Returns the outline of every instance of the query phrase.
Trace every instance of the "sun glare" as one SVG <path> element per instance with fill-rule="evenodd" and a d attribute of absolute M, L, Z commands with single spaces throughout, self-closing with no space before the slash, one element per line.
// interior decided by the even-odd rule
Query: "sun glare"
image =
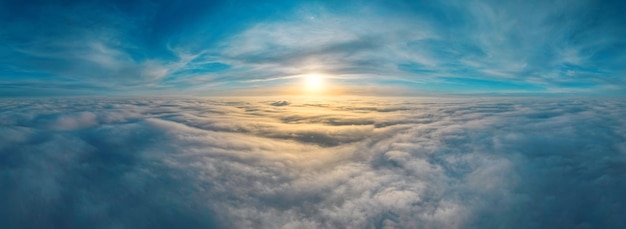
<path fill-rule="evenodd" d="M 305 76 L 305 86 L 308 92 L 317 92 L 323 89 L 324 86 L 323 77 L 317 74 L 309 74 Z"/>

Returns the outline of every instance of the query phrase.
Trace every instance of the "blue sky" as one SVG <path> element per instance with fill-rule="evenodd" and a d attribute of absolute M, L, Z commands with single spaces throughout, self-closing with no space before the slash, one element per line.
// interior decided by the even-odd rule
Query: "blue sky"
<path fill-rule="evenodd" d="M 155 94 L 214 95 L 276 94 L 280 88 L 292 87 L 300 75 L 311 73 L 325 74 L 328 82 L 343 90 L 344 94 L 367 95 L 489 94 L 502 95 L 593 95 L 626 96 L 626 15 L 620 12 L 626 5 L 623 1 L 317 1 L 142 1 L 1 1 L 0 9 L 0 96 L 95 95 L 151 95 Z"/>

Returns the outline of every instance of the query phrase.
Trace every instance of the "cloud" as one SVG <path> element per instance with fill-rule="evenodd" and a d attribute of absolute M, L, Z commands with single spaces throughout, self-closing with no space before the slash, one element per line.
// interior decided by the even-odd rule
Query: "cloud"
<path fill-rule="evenodd" d="M 284 101 L 285 100 L 281 101 L 277 101 L 270 104 L 273 106 L 286 106 L 290 104 L 288 101 Z"/>
<path fill-rule="evenodd" d="M 615 18 L 606 15 L 600 16 L 600 9 L 606 7 L 583 1 L 572 4 L 562 1 L 546 3 L 506 3 L 486 1 L 429 3 L 419 2 L 400 2 L 396 4 L 364 4 L 350 7 L 350 13 L 339 7 L 334 8 L 315 5 L 306 5 L 300 10 L 288 15 L 289 19 L 262 21 L 223 42 L 224 49 L 216 56 L 235 66 L 247 66 L 249 70 L 239 75 L 244 78 L 268 78 L 312 72 L 325 72 L 334 77 L 385 81 L 422 82 L 413 86 L 423 90 L 433 91 L 434 86 L 438 89 L 471 91 L 475 88 L 504 91 L 547 92 L 609 90 L 605 86 L 616 77 L 620 78 L 619 68 L 610 67 L 614 61 L 622 60 L 621 54 L 605 52 L 600 50 L 622 44 L 613 31 L 621 31 Z M 589 26 L 593 18 L 579 17 L 584 12 L 602 18 L 598 26 Z M 446 81 L 450 77 L 468 79 L 462 83 Z M 598 56 L 607 56 L 600 61 Z M 592 37 L 604 37 L 599 40 Z"/>
<path fill-rule="evenodd" d="M 289 106 L 273 106 L 277 100 L 222 98 L 153 98 L 121 99 L 85 98 L 81 99 L 5 99 L 0 101 L 0 194 L 6 198 L 0 205 L 0 223 L 9 227 L 112 227 L 305 228 L 423 227 L 428 228 L 547 228 L 555 227 L 620 228 L 626 224 L 622 216 L 626 200 L 621 192 L 626 186 L 624 174 L 626 128 L 624 102 L 619 100 L 383 98 L 341 98 L 323 101 L 299 98 L 282 98 Z"/>

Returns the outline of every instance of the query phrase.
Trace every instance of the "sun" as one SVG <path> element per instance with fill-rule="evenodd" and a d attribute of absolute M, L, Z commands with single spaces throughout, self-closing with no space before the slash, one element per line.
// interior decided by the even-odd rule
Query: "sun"
<path fill-rule="evenodd" d="M 310 92 L 318 92 L 324 89 L 324 80 L 322 76 L 318 74 L 309 74 L 305 76 L 305 88 Z"/>

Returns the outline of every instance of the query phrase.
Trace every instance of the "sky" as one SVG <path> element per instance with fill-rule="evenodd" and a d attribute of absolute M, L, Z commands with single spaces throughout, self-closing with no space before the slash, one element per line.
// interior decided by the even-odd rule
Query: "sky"
<path fill-rule="evenodd" d="M 621 12 L 626 6 L 624 1 L 384 1 L 158 1 L 114 1 L 29 0 L 29 1 L 0 1 L 0 97 L 28 96 L 133 95 L 253 95 L 306 94 L 300 81 L 313 73 L 325 79 L 325 95 L 526 95 L 625 96 L 626 89 L 626 16 Z"/>

